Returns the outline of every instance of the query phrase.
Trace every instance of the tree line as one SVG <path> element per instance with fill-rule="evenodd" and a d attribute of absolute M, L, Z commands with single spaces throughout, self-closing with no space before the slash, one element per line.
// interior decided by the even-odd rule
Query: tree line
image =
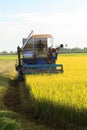
<path fill-rule="evenodd" d="M 82 49 L 83 48 L 79 48 L 75 47 L 77 48 L 64 48 L 58 53 L 87 53 L 87 48 L 86 47 Z M 15 51 L 11 51 L 9 52 L 5 50 L 1 52 L 0 51 L 0 55 L 9 55 L 7 54 L 12 55 L 16 55 L 18 53 Z"/>
<path fill-rule="evenodd" d="M 59 52 L 62 53 L 87 53 L 87 48 L 85 46 L 82 50 L 82 48 L 76 48 L 78 47 L 74 48 L 64 48 Z"/>
<path fill-rule="evenodd" d="M 11 51 L 9 52 L 5 50 L 1 52 L 0 51 L 0 55 L 16 55 L 18 53 L 15 51 Z"/>

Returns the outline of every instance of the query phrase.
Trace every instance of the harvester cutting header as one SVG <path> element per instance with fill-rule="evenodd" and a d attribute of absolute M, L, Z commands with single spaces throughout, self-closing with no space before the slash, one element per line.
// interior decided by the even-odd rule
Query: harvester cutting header
<path fill-rule="evenodd" d="M 21 48 L 19 47 L 17 48 L 18 60 L 17 64 L 16 65 L 16 69 L 19 73 L 19 77 L 22 78 L 23 74 L 40 73 L 40 72 L 47 73 L 45 72 L 52 73 L 63 72 L 63 65 L 61 64 L 56 64 L 57 56 L 58 58 L 58 53 L 61 48 L 63 48 L 63 44 L 62 43 L 59 47 L 55 48 L 53 46 L 53 36 L 52 38 L 51 34 L 34 34 L 32 30 L 28 37 L 23 39 L 23 44 Z"/>

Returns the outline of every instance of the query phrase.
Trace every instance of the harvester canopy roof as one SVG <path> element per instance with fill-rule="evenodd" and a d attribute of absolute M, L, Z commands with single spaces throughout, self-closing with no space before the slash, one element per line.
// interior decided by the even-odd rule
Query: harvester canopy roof
<path fill-rule="evenodd" d="M 34 35 L 30 36 L 33 38 L 53 38 L 51 34 L 36 34 Z"/>
<path fill-rule="evenodd" d="M 23 41 L 23 45 L 22 49 L 26 50 L 27 48 L 27 50 L 31 49 L 29 50 L 33 49 L 34 51 L 35 45 L 40 43 L 40 41 L 44 44 L 46 45 L 47 44 L 47 40 L 48 42 L 50 38 L 50 40 L 53 39 L 52 35 L 50 34 L 33 34 L 28 38 L 24 38 Z"/>

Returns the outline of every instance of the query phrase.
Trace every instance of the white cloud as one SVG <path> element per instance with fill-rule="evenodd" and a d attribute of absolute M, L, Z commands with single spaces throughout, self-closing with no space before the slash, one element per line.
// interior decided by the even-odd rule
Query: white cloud
<path fill-rule="evenodd" d="M 0 13 L 0 17 L 3 19 L 0 22 L 0 47 L 1 45 L 0 51 L 4 50 L 2 49 L 9 50 L 16 50 L 16 48 L 17 46 L 22 44 L 21 42 L 23 37 L 27 37 L 27 36 L 30 32 L 32 29 L 36 32 L 34 33 L 51 33 L 53 36 L 55 40 L 53 41 L 56 43 L 62 43 L 66 44 L 66 43 L 70 46 L 68 47 L 73 47 L 77 46 L 80 47 L 84 46 L 84 42 L 86 47 L 87 45 L 86 46 L 87 38 L 87 16 L 87 12 L 79 12 L 77 13 L 50 13 L 47 14 L 43 13 L 38 13 L 20 14 L 6 14 Z"/>

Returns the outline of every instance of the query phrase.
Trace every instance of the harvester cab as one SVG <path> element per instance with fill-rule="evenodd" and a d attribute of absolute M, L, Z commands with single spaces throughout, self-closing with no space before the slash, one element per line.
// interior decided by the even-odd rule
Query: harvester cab
<path fill-rule="evenodd" d="M 33 33 L 33 32 L 32 30 L 28 37 L 23 39 L 23 44 L 21 48 L 19 47 L 17 48 L 18 60 L 15 67 L 16 69 L 19 73 L 19 78 L 22 79 L 23 74 L 41 73 L 43 72 L 44 73 L 54 73 L 63 72 L 63 65 L 61 64 L 56 64 L 56 61 L 58 57 L 58 53 L 61 48 L 63 48 L 63 44 L 62 43 L 59 47 L 55 48 L 53 46 L 53 36 L 52 38 L 51 34 L 40 34 L 38 35 Z"/>

